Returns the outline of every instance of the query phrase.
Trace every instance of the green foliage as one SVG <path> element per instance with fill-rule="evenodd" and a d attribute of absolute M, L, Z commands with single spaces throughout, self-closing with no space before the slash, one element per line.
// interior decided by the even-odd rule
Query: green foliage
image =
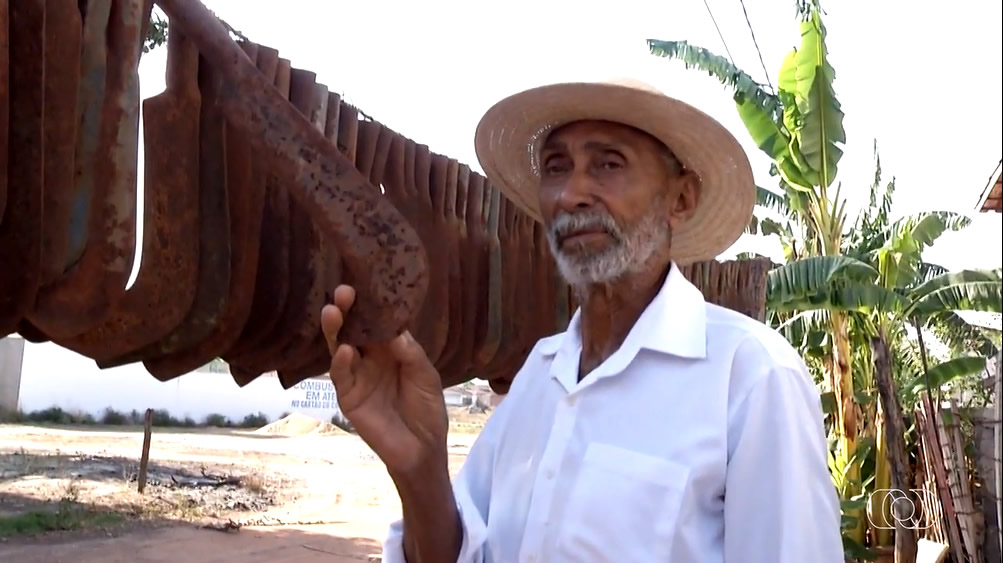
<path fill-rule="evenodd" d="M 247 414 L 237 426 L 241 428 L 246 428 L 255 429 L 267 425 L 270 421 L 268 417 L 263 412 L 259 412 L 258 414 Z"/>
<path fill-rule="evenodd" d="M 109 426 L 139 426 L 144 424 L 145 414 L 135 409 L 127 413 L 108 407 L 98 419 L 89 414 L 66 411 L 59 407 L 53 407 L 26 413 L 18 411 L 3 413 L 2 422 L 20 424 L 29 423 L 63 425 L 94 425 L 99 424 Z M 224 428 L 258 428 L 270 422 L 268 416 L 262 412 L 247 415 L 237 424 L 220 414 L 209 414 L 201 425 L 190 416 L 179 418 L 172 415 L 166 410 L 160 409 L 153 412 L 152 425 L 161 428 L 194 428 L 200 426 L 206 426 Z"/>
<path fill-rule="evenodd" d="M 892 372 L 908 411 L 916 395 L 972 379 L 986 358 L 999 350 L 999 334 L 967 324 L 957 311 L 1001 311 L 1000 271 L 973 270 L 951 272 L 923 260 L 923 254 L 943 233 L 965 229 L 971 222 L 967 216 L 945 211 L 926 211 L 893 220 L 892 205 L 897 186 L 894 178 L 884 183 L 876 141 L 874 147 L 875 170 L 868 205 L 848 226 L 845 198 L 836 179 L 846 137 L 843 112 L 834 88 L 835 72 L 828 59 L 825 28 L 818 0 L 797 0 L 801 43 L 785 57 L 777 77 L 775 94 L 724 57 L 684 41 L 648 40 L 652 55 L 682 61 L 686 68 L 702 70 L 731 90 L 738 114 L 756 146 L 773 161 L 769 174 L 777 178 L 777 190 L 757 186 L 757 212 L 745 232 L 779 238 L 787 262 L 772 269 L 767 280 L 767 319 L 800 351 L 816 382 L 849 376 L 853 385 L 838 399 L 830 390 L 820 395 L 830 425 L 837 411 L 858 410 L 859 431 L 833 427 L 833 442 L 829 456 L 830 472 L 843 500 L 844 550 L 853 559 L 874 559 L 864 544 L 863 501 L 881 462 L 872 450 L 877 402 L 870 339 L 883 333 L 892 353 Z M 956 357 L 937 362 L 923 356 L 905 328 L 917 323 L 949 344 Z M 833 361 L 835 349 L 850 351 L 850 373 L 840 372 Z"/>
<path fill-rule="evenodd" d="M 60 503 L 58 510 L 37 510 L 11 516 L 0 516 L 0 538 L 23 537 L 34 537 L 48 532 L 63 531 L 73 531 L 87 529 L 105 529 L 123 523 L 125 519 L 125 515 L 117 513 L 89 510 L 64 501 Z"/>
<path fill-rule="evenodd" d="M 168 22 L 158 14 L 154 12 L 151 16 L 149 27 L 143 44 L 142 51 L 145 54 L 162 45 L 166 44 L 168 31 Z"/>
<path fill-rule="evenodd" d="M 921 372 L 913 377 L 909 382 L 900 389 L 904 402 L 914 405 L 920 394 L 929 390 L 936 390 L 963 377 L 981 373 L 986 368 L 987 362 L 986 358 L 978 356 L 962 356 L 939 364 L 930 368 L 928 372 L 924 374 Z"/>
<path fill-rule="evenodd" d="M 94 416 L 87 413 L 74 412 L 66 411 L 59 407 L 54 406 L 48 408 L 28 413 L 21 417 L 24 422 L 45 423 L 61 425 L 93 425 L 97 422 Z"/>
<path fill-rule="evenodd" d="M 224 415 L 215 413 L 206 416 L 203 423 L 204 426 L 213 427 L 224 428 L 232 426 L 232 422 Z"/>

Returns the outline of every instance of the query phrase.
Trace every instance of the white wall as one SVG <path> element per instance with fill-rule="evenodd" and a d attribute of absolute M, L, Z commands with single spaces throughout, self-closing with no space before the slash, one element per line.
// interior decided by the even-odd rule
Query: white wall
<path fill-rule="evenodd" d="M 327 420 L 339 412 L 332 385 L 328 379 L 307 380 L 288 390 L 284 391 L 274 375 L 264 375 L 242 388 L 237 385 L 229 374 L 197 372 L 185 375 L 168 382 L 160 382 L 150 375 L 140 363 L 102 370 L 91 360 L 54 344 L 37 344 L 25 342 L 18 406 L 23 413 L 57 406 L 68 411 L 87 412 L 99 418 L 107 407 L 127 412 L 149 408 L 165 409 L 178 418 L 191 417 L 200 423 L 208 414 L 219 413 L 237 422 L 249 414 L 263 412 L 273 420 L 287 412 L 299 412 Z"/>
<path fill-rule="evenodd" d="M 0 411 L 16 410 L 20 385 L 22 361 L 25 341 L 20 338 L 0 338 Z"/>

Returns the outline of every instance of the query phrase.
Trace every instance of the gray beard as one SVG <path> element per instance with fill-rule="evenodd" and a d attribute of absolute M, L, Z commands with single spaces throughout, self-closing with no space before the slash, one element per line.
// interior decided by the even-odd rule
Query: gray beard
<path fill-rule="evenodd" d="M 643 270 L 655 252 L 667 249 L 671 243 L 671 228 L 662 211 L 662 198 L 658 198 L 639 222 L 628 229 L 621 229 L 607 212 L 598 208 L 582 213 L 560 213 L 547 231 L 547 240 L 561 275 L 579 296 L 583 296 L 591 286 L 616 282 Z M 597 253 L 589 253 L 583 249 L 574 247 L 574 243 L 561 249 L 557 242 L 560 236 L 580 229 L 601 230 L 609 234 L 614 240 L 612 245 Z"/>

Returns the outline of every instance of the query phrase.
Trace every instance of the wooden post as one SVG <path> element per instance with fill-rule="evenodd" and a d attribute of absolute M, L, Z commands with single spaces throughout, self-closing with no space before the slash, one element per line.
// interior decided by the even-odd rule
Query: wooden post
<path fill-rule="evenodd" d="M 768 258 L 755 258 L 746 260 L 735 260 L 719 262 L 715 260 L 693 263 L 680 268 L 685 277 L 702 292 L 707 302 L 744 314 L 761 322 L 765 321 L 766 313 L 766 301 L 767 277 L 772 264 Z"/>
<path fill-rule="evenodd" d="M 142 448 L 138 479 L 138 493 L 143 494 L 145 490 L 147 479 L 147 474 L 151 441 L 153 413 L 153 409 L 147 409 L 144 418 L 144 439 Z"/>
<path fill-rule="evenodd" d="M 871 344 L 875 368 L 874 379 L 879 392 L 880 402 L 885 419 L 884 440 L 890 466 L 892 487 L 903 492 L 911 491 L 913 479 L 905 444 L 905 422 L 893 379 L 890 351 L 882 328 L 878 337 L 872 339 Z M 913 563 L 917 561 L 918 540 L 915 523 L 911 522 L 912 514 L 905 513 L 910 502 L 892 502 L 890 506 L 895 530 L 894 563 Z M 872 517 L 885 518 L 884 502 L 879 502 L 877 507 L 872 512 Z M 890 522 L 881 522 L 885 527 Z M 927 510 L 927 506 L 920 509 Z"/>

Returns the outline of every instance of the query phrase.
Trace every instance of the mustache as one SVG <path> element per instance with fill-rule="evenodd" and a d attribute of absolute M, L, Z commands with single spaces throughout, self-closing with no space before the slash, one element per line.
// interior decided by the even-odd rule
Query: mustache
<path fill-rule="evenodd" d="M 622 231 L 611 216 L 599 208 L 588 211 L 576 213 L 560 212 L 555 218 L 549 230 L 550 237 L 555 241 L 559 240 L 574 233 L 584 231 L 602 231 L 611 236 L 617 241 L 622 240 Z"/>

